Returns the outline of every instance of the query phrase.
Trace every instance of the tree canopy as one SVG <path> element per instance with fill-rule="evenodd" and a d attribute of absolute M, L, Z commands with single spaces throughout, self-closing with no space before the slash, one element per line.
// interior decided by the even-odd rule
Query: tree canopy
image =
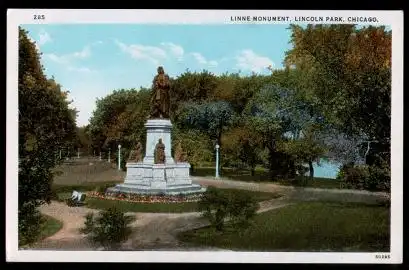
<path fill-rule="evenodd" d="M 33 241 L 38 233 L 40 220 L 36 207 L 44 203 L 50 202 L 51 196 L 51 186 L 53 178 L 53 169 L 59 161 L 56 156 L 56 152 L 63 147 L 69 147 L 73 145 L 76 134 L 76 110 L 68 107 L 71 101 L 67 100 L 68 91 L 64 91 L 54 78 L 46 78 L 40 60 L 40 54 L 37 50 L 35 45 L 28 37 L 28 32 L 19 27 L 19 76 L 18 80 L 19 140 L 19 170 L 18 174 L 19 192 L 18 200 L 19 204 L 19 243 Z"/>

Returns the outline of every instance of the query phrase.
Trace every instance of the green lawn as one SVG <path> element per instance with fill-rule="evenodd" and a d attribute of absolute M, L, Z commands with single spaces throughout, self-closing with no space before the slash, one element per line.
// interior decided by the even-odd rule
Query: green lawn
<path fill-rule="evenodd" d="M 269 180 L 268 171 L 260 168 L 256 169 L 254 177 L 253 175 L 252 177 L 250 171 L 246 170 L 242 170 L 230 168 L 223 168 L 219 176 L 232 180 L 251 182 L 268 182 Z M 308 177 L 299 176 L 293 181 L 284 180 L 275 182 L 278 184 L 285 185 L 291 185 L 295 186 L 299 185 L 304 180 L 308 180 L 306 186 L 306 187 L 321 188 L 339 188 L 340 184 L 338 180 L 333 179 L 321 178 L 315 177 L 312 182 Z M 200 176 L 204 177 L 209 176 L 214 177 L 215 173 L 215 167 L 198 167 L 192 172 L 192 176 Z"/>
<path fill-rule="evenodd" d="M 308 251 L 369 252 L 389 252 L 390 247 L 390 212 L 389 208 L 378 206 L 371 206 L 360 204 L 350 204 L 309 202 L 289 206 L 257 215 L 254 220 L 254 224 L 241 234 L 229 227 L 222 233 L 215 232 L 212 228 L 208 227 L 179 234 L 180 240 L 199 246 L 214 246 L 239 251 L 283 251 L 304 252 Z"/>
<path fill-rule="evenodd" d="M 171 213 L 192 212 L 196 212 L 198 207 L 196 202 L 174 203 L 136 203 L 123 201 L 109 200 L 87 197 L 85 200 L 85 206 L 90 208 L 99 209 L 106 209 L 110 207 L 114 206 L 125 212 L 144 212 Z M 258 201 L 263 201 L 271 199 L 280 197 L 282 195 L 274 193 L 253 191 L 233 189 L 226 189 L 230 192 L 245 194 L 249 194 L 253 196 Z M 58 194 L 59 200 L 62 201 L 70 197 L 71 193 L 67 192 L 63 192 Z"/>
<path fill-rule="evenodd" d="M 45 215 L 43 215 L 45 222 L 44 222 L 42 230 L 39 236 L 39 240 L 44 239 L 55 234 L 56 233 L 62 228 L 63 224 L 62 222 L 52 217 Z"/>

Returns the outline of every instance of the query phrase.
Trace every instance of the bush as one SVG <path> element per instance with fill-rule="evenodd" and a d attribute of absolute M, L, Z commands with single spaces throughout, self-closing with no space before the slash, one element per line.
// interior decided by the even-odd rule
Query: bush
<path fill-rule="evenodd" d="M 19 221 L 18 226 L 19 246 L 21 246 L 35 242 L 38 238 L 41 232 L 42 226 L 45 221 L 38 210 L 36 208 L 34 204 L 30 203 L 26 203 L 20 207 L 19 206 L 18 219 Z"/>
<path fill-rule="evenodd" d="M 336 178 L 341 181 L 342 186 L 346 188 L 357 189 L 363 189 L 373 191 L 390 191 L 390 171 L 389 167 L 385 163 L 380 165 L 374 165 L 370 166 L 366 165 L 352 166 L 351 165 L 342 167 Z"/>
<path fill-rule="evenodd" d="M 94 244 L 100 245 L 106 249 L 114 250 L 119 249 L 121 243 L 128 239 L 132 232 L 130 225 L 134 220 L 134 217 L 130 216 L 126 216 L 123 212 L 115 208 L 110 208 L 106 210 L 101 212 L 98 217 L 95 217 L 93 213 L 87 214 L 86 219 L 84 226 L 81 230 L 82 233 L 86 234 L 89 240 Z"/>
<path fill-rule="evenodd" d="M 229 205 L 228 199 L 224 191 L 210 186 L 203 195 L 201 199 L 198 204 L 199 209 L 203 214 L 204 217 L 208 219 L 211 224 L 216 230 L 221 231 L 223 230 L 224 225 L 228 212 L 228 203 Z"/>
<path fill-rule="evenodd" d="M 254 198 L 248 194 L 235 193 L 231 193 L 230 195 L 228 208 L 228 212 L 231 219 L 231 222 L 233 226 L 239 229 L 247 228 L 251 224 L 250 220 L 254 217 L 259 206 Z"/>
<path fill-rule="evenodd" d="M 213 227 L 218 231 L 222 231 L 225 225 L 226 219 L 229 218 L 232 225 L 236 228 L 245 228 L 250 224 L 250 220 L 255 214 L 258 208 L 258 205 L 254 198 L 247 194 L 231 192 L 213 187 L 208 187 L 198 204 L 199 205 L 199 209 L 203 214 L 203 216 L 207 218 Z"/>

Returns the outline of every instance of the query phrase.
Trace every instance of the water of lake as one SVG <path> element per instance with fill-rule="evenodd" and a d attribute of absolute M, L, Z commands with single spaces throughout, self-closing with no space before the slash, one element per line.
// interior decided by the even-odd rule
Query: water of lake
<path fill-rule="evenodd" d="M 317 163 L 313 163 L 314 171 L 314 177 L 324 178 L 335 179 L 341 165 L 342 164 L 327 161 L 323 160 L 321 160 L 319 166 Z M 309 172 L 307 172 L 306 175 L 309 175 Z"/>

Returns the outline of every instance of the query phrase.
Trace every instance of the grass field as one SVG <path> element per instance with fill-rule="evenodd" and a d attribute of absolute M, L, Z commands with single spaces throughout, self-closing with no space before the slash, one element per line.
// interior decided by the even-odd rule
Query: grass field
<path fill-rule="evenodd" d="M 46 215 L 43 215 L 45 222 L 44 222 L 42 230 L 39 236 L 39 240 L 44 239 L 55 234 L 56 233 L 62 228 L 63 224 L 63 223 L 58 220 Z"/>
<path fill-rule="evenodd" d="M 224 232 L 220 233 L 209 227 L 182 233 L 178 236 L 180 240 L 199 246 L 212 246 L 239 251 L 287 251 L 302 252 L 327 251 L 350 252 L 389 252 L 390 244 L 390 212 L 389 208 L 378 206 L 371 206 L 360 204 L 350 204 L 309 202 L 292 205 L 279 209 L 259 214 L 255 217 L 253 225 L 241 234 L 229 227 Z"/>
<path fill-rule="evenodd" d="M 115 169 L 115 165 L 113 163 L 109 163 L 105 160 L 100 160 L 93 158 L 85 158 L 75 159 L 76 158 L 66 161 L 54 170 L 62 173 L 54 178 L 54 185 L 81 185 L 85 183 L 115 182 L 122 181 L 126 172 Z"/>
<path fill-rule="evenodd" d="M 194 212 L 198 211 L 198 207 L 196 202 L 172 203 L 167 204 L 165 203 L 141 203 L 101 199 L 97 198 L 91 198 L 89 197 L 85 199 L 85 203 L 86 207 L 97 209 L 107 209 L 110 207 L 114 206 L 124 212 L 140 212 L 163 213 L 175 213 L 190 212 Z M 228 189 L 227 188 L 228 192 L 244 194 L 248 194 L 254 197 L 258 201 L 263 201 L 271 199 L 280 197 L 281 195 L 274 193 L 262 192 L 243 190 L 232 189 Z M 58 194 L 60 202 L 68 198 L 72 195 L 70 192 L 62 192 Z"/>
<path fill-rule="evenodd" d="M 268 182 L 269 180 L 268 171 L 263 169 L 259 169 L 255 171 L 255 175 L 252 177 L 250 171 L 246 170 L 242 170 L 229 168 L 223 168 L 220 174 L 220 176 L 227 179 L 240 181 L 251 182 Z M 298 185 L 304 181 L 302 180 L 307 180 L 305 187 L 322 188 L 340 188 L 340 182 L 334 179 L 320 178 L 315 177 L 312 181 L 307 177 L 300 176 L 295 179 L 295 181 L 279 181 L 275 183 L 285 185 Z M 192 176 L 200 176 L 204 177 L 208 176 L 213 178 L 215 174 L 215 168 L 209 167 L 201 167 L 199 168 L 195 168 L 193 172 L 192 171 Z"/>
<path fill-rule="evenodd" d="M 33 244 L 44 239 L 53 235 L 59 231 L 63 226 L 62 222 L 50 216 L 46 215 L 42 215 L 43 221 L 40 233 L 41 234 L 37 235 L 36 240 L 32 243 L 19 243 L 19 247 L 28 247 Z"/>

